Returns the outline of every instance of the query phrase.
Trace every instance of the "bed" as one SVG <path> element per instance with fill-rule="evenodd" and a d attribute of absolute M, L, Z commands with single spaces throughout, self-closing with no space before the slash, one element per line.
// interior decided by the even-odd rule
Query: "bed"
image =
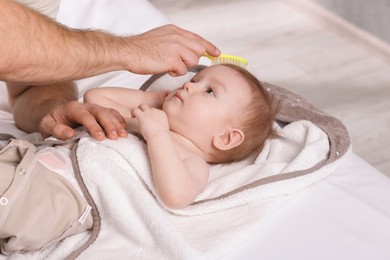
<path fill-rule="evenodd" d="M 390 249 L 388 245 L 390 240 L 390 179 L 370 165 L 352 151 L 346 154 L 344 161 L 338 168 L 327 177 L 300 191 L 280 207 L 258 227 L 254 228 L 233 248 L 227 248 L 222 259 L 356 259 L 390 259 Z M 99 28 L 119 34 L 139 33 L 163 24 L 168 23 L 167 19 L 146 0 L 135 0 L 131 1 L 121 0 L 112 1 L 104 0 L 67 0 L 61 2 L 56 19 L 60 22 L 74 28 Z M 122 71 L 108 73 L 98 76 L 77 81 L 81 98 L 88 88 L 99 86 L 126 86 L 138 88 L 151 76 L 147 75 L 141 76 Z M 22 138 L 25 134 L 14 126 L 11 113 L 6 100 L 6 89 L 1 81 L 0 92 L 0 122 L 1 132 L 6 132 Z M 84 259 L 82 254 L 79 259 Z"/>

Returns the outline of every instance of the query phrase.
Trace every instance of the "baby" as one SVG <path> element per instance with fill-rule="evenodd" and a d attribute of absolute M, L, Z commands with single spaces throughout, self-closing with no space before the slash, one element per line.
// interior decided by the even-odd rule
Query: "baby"
<path fill-rule="evenodd" d="M 182 208 L 190 204 L 207 184 L 209 176 L 209 163 L 225 163 L 242 159 L 256 149 L 261 148 L 265 140 L 272 135 L 272 126 L 275 110 L 271 99 L 258 80 L 243 68 L 231 65 L 216 65 L 205 68 L 181 87 L 170 92 L 146 92 L 139 90 L 119 88 L 98 88 L 90 90 L 84 96 L 86 102 L 92 102 L 118 110 L 127 120 L 129 130 L 141 133 L 147 143 L 152 169 L 153 178 L 160 198 L 167 207 Z M 18 252 L 34 251 L 55 243 L 68 236 L 90 229 L 93 224 L 91 209 L 77 184 L 67 150 L 63 146 L 42 148 L 38 152 L 35 146 L 24 140 L 14 139 L 0 151 L 0 164 L 2 168 L 0 178 L 0 253 L 6 255 Z"/>
<path fill-rule="evenodd" d="M 140 133 L 146 140 L 152 168 L 153 178 L 160 198 L 167 207 L 176 208 L 182 208 L 187 206 L 191 203 L 207 184 L 209 177 L 209 168 L 208 163 L 225 163 L 239 160 L 247 156 L 256 149 L 261 148 L 265 140 L 273 134 L 272 125 L 276 111 L 271 98 L 256 78 L 246 70 L 238 66 L 227 64 L 221 64 L 208 67 L 199 72 L 188 82 L 181 87 L 169 92 L 146 92 L 139 90 L 120 88 L 98 88 L 87 91 L 84 96 L 84 101 L 97 104 L 118 110 L 127 120 L 129 130 Z"/>

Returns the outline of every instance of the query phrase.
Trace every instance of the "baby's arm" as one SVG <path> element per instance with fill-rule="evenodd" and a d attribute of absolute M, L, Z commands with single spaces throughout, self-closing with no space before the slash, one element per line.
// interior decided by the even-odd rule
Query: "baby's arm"
<path fill-rule="evenodd" d="M 209 172 L 208 165 L 200 156 L 190 155 L 185 158 L 181 158 L 170 132 L 167 118 L 165 113 L 160 110 L 151 108 L 144 104 L 132 110 L 132 114 L 138 120 L 142 135 L 146 140 L 151 163 L 153 177 L 157 190 L 162 201 L 167 206 L 173 208 L 184 208 L 194 201 L 197 196 L 207 184 Z"/>
<path fill-rule="evenodd" d="M 104 107 L 112 108 L 118 111 L 121 115 L 125 117 L 129 117 L 131 109 L 145 103 L 152 107 L 161 108 L 164 100 L 167 94 L 166 92 L 156 92 L 150 91 L 146 92 L 141 90 L 135 89 L 131 89 L 119 87 L 103 87 L 101 88 L 94 88 L 87 91 L 84 95 L 84 102 L 89 103 L 94 103 Z"/>

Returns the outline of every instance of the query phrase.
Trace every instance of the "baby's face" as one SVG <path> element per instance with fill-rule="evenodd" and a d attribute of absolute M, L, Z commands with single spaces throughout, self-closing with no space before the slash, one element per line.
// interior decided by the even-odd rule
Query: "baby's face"
<path fill-rule="evenodd" d="M 180 134 L 192 140 L 200 135 L 205 135 L 211 138 L 215 134 L 225 131 L 226 127 L 236 127 L 240 126 L 240 120 L 242 112 L 251 100 L 251 93 L 247 82 L 238 72 L 231 68 L 220 65 L 215 65 L 204 69 L 193 77 L 191 81 L 187 82 L 181 87 L 172 91 L 166 99 L 163 105 L 163 109 L 167 114 L 171 130 Z"/>

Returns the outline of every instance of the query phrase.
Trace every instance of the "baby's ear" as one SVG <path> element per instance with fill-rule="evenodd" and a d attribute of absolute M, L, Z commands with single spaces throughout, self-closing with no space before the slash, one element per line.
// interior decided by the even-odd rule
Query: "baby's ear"
<path fill-rule="evenodd" d="M 237 129 L 230 129 L 224 133 L 218 134 L 214 136 L 212 142 L 214 146 L 218 149 L 223 151 L 232 149 L 240 145 L 243 141 L 245 137 L 244 133 L 241 130 Z"/>

